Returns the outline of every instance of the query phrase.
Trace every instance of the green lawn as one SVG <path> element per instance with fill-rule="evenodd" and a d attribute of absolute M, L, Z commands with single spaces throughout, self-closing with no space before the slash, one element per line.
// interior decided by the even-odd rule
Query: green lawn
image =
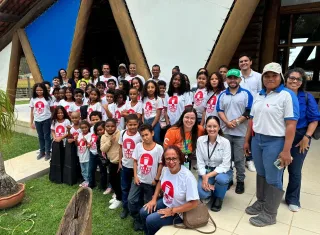
<path fill-rule="evenodd" d="M 31 180 L 26 183 L 26 195 L 22 203 L 22 204 L 8 210 L 0 211 L 0 235 L 11 234 L 12 231 L 8 231 L 1 229 L 1 227 L 12 228 L 18 224 L 33 213 L 37 214 L 33 219 L 35 223 L 33 227 L 28 234 L 33 234 L 50 235 L 55 234 L 59 226 L 60 221 L 64 213 L 66 207 L 72 196 L 78 190 L 78 185 L 71 186 L 51 183 L 47 175 L 37 179 Z M 115 235 L 119 234 L 123 235 L 138 234 L 142 235 L 142 232 L 135 232 L 133 229 L 133 223 L 131 217 L 123 220 L 120 217 L 121 208 L 114 210 L 108 209 L 108 202 L 111 198 L 111 195 L 103 195 L 101 191 L 94 189 L 93 192 L 92 230 L 92 234 L 97 235 L 102 235 L 106 234 Z M 20 226 L 14 234 L 24 234 L 23 230 L 27 230 L 31 226 L 31 222 L 26 222 Z"/>
<path fill-rule="evenodd" d="M 1 152 L 3 153 L 4 159 L 5 160 L 7 160 L 35 150 L 39 149 L 39 145 L 38 140 L 36 137 L 31 136 L 15 132 L 12 139 L 11 139 L 9 143 L 1 143 L 1 148 L 2 146 Z"/>
<path fill-rule="evenodd" d="M 16 100 L 15 102 L 15 106 L 16 105 L 29 104 L 30 102 L 30 100 Z"/>

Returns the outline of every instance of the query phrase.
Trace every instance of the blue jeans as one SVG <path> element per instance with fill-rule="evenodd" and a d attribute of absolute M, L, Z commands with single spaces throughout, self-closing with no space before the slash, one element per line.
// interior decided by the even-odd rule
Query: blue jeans
<path fill-rule="evenodd" d="M 122 200 L 123 208 L 126 209 L 128 209 L 128 198 L 131 186 L 133 175 L 133 168 L 129 168 L 122 166 L 121 175 L 121 182 Z"/>
<path fill-rule="evenodd" d="M 267 183 L 276 187 L 282 190 L 283 185 L 282 180 L 283 173 L 283 169 L 279 170 L 273 163 L 278 159 L 279 155 L 283 149 L 285 138 L 283 137 L 277 137 L 259 134 L 255 132 L 255 136 L 252 139 L 251 146 L 252 154 L 257 173 L 259 175 L 265 178 Z"/>
<path fill-rule="evenodd" d="M 143 205 L 147 203 L 151 200 L 155 190 L 155 186 L 149 184 L 141 183 L 138 185 L 134 184 L 134 182 L 132 182 L 131 187 L 128 198 L 128 208 L 130 212 L 130 214 L 134 217 L 139 214 L 139 212 Z"/>
<path fill-rule="evenodd" d="M 232 180 L 233 176 L 233 172 L 234 171 L 230 170 L 226 173 L 221 173 L 215 176 L 216 177 L 211 177 L 208 179 L 208 183 L 212 185 L 214 185 L 215 189 L 214 191 L 205 191 L 202 187 L 202 178 L 200 175 L 198 178 L 198 191 L 200 199 L 206 199 L 211 197 L 212 196 L 222 199 L 224 198 L 228 187 L 229 182 Z"/>
<path fill-rule="evenodd" d="M 159 121 L 153 128 L 154 132 L 154 136 L 153 138 L 155 142 L 159 143 L 161 142 L 160 135 L 161 129 Z M 148 119 L 144 119 L 144 123 L 152 125 L 153 122 L 155 118 L 152 118 Z"/>
<path fill-rule="evenodd" d="M 288 166 L 289 177 L 289 181 L 286 192 L 285 199 L 286 203 L 296 205 L 300 207 L 300 201 L 301 179 L 301 173 L 304 161 L 308 151 L 304 150 L 306 151 L 303 153 L 299 153 L 299 151 L 300 147 L 295 147 L 302 139 L 307 130 L 306 128 L 304 129 L 297 129 L 291 150 L 291 155 L 293 159 L 292 163 Z M 312 141 L 309 141 L 309 146 L 311 142 Z"/>
<path fill-rule="evenodd" d="M 36 122 L 35 120 L 35 125 L 38 136 L 40 147 L 40 153 L 50 153 L 51 147 L 51 119 L 48 119 L 40 122 Z"/>
<path fill-rule="evenodd" d="M 140 212 L 140 216 L 142 223 L 144 226 L 144 230 L 146 235 L 153 235 L 164 226 L 173 224 L 173 220 L 177 217 L 178 217 L 175 221 L 175 223 L 182 223 L 182 219 L 178 215 L 162 218 L 160 217 L 163 215 L 158 214 L 157 210 L 153 213 L 149 214 L 148 213 L 145 209 L 146 208 L 141 208 Z M 159 199 L 158 198 L 156 210 L 167 208 L 167 207 L 163 202 L 163 198 Z"/>
<path fill-rule="evenodd" d="M 80 163 L 81 171 L 81 173 L 83 177 L 84 181 L 89 182 L 89 176 L 88 178 L 89 172 L 89 162 L 82 162 L 84 163 Z"/>

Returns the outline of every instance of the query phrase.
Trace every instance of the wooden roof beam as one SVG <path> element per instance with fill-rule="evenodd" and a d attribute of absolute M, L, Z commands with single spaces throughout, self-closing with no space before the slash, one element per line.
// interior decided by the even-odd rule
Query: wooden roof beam
<path fill-rule="evenodd" d="M 21 18 L 21 17 L 16 15 L 4 13 L 0 12 L 0 21 L 5 22 L 11 22 L 9 23 L 18 22 Z"/>

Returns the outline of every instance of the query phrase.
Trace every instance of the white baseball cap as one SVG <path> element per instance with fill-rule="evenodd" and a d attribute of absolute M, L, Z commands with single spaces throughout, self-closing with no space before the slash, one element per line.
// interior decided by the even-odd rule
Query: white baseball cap
<path fill-rule="evenodd" d="M 263 70 L 262 77 L 265 73 L 269 72 L 273 72 L 281 75 L 281 77 L 284 81 L 284 77 L 282 73 L 282 68 L 280 64 L 273 62 L 270 63 L 265 65 Z"/>

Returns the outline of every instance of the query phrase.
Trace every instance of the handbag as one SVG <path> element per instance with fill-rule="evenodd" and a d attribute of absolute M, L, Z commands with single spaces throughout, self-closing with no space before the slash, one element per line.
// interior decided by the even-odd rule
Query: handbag
<path fill-rule="evenodd" d="M 178 225 L 174 222 L 177 218 L 177 217 L 173 220 L 173 224 L 175 228 L 190 229 L 196 230 L 198 232 L 205 234 L 211 234 L 215 232 L 216 230 L 216 225 L 210 214 L 209 214 L 207 205 L 201 202 L 197 207 L 189 211 L 185 212 L 183 212 L 183 225 Z M 207 225 L 209 221 L 209 218 L 212 223 L 213 223 L 214 227 L 213 231 L 206 232 L 198 230 L 198 228 L 203 227 Z"/>
<path fill-rule="evenodd" d="M 318 125 L 315 130 L 312 136 L 312 138 L 316 140 L 320 139 L 320 130 L 319 123 L 318 121 Z M 305 98 L 307 107 L 308 105 L 308 94 L 309 93 L 305 92 Z"/>

